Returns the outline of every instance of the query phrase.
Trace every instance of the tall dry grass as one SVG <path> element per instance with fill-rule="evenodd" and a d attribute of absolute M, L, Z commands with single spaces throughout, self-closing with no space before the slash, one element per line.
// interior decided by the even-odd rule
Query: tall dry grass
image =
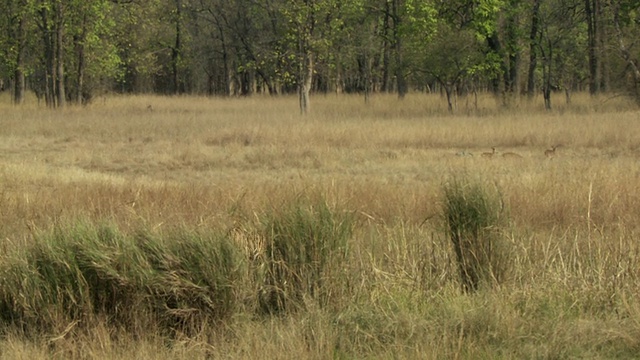
<path fill-rule="evenodd" d="M 294 97 L 235 99 L 137 96 L 100 98 L 87 107 L 50 111 L 32 101 L 22 108 L 10 105 L 6 96 L 0 98 L 0 223 L 1 269 L 15 269 L 16 285 L 25 268 L 36 278 L 28 260 L 31 249 L 46 249 L 53 235 L 60 265 L 71 265 L 77 275 L 96 265 L 122 267 L 134 262 L 99 262 L 119 258 L 118 247 L 97 242 L 92 229 L 107 222 L 115 237 L 134 249 L 136 234 L 146 233 L 161 261 L 154 278 L 127 288 L 146 314 L 165 314 L 145 301 L 161 293 L 194 310 L 205 295 L 189 299 L 189 285 L 196 294 L 213 275 L 202 271 L 212 256 L 194 257 L 193 253 L 207 253 L 214 231 L 242 254 L 235 265 L 234 298 L 237 303 L 222 318 L 166 333 L 161 323 L 143 318 L 131 328 L 115 324 L 106 312 L 87 316 L 50 313 L 48 332 L 28 337 L 23 328 L 3 322 L 0 358 L 189 358 L 301 358 L 356 357 L 446 358 L 633 357 L 640 349 L 639 261 L 637 240 L 640 199 L 636 190 L 639 174 L 640 128 L 637 110 L 621 98 L 593 98 L 577 93 L 569 106 L 554 98 L 555 109 L 547 113 L 540 102 L 515 102 L 507 109 L 490 96 L 480 98 L 477 109 L 471 99 L 459 99 L 457 112 L 448 114 L 444 100 L 436 95 L 413 94 L 401 101 L 391 96 L 374 96 L 368 106 L 357 96 L 313 96 L 313 114 L 300 118 Z M 332 215 L 353 214 L 353 232 L 346 240 L 347 258 L 332 266 L 329 279 L 313 261 L 299 267 L 313 269 L 306 280 L 313 288 L 330 280 L 321 301 L 304 291 L 296 294 L 298 311 L 282 316 L 265 316 L 256 310 L 268 262 L 262 263 L 268 242 L 262 226 L 282 210 L 304 198 L 320 198 Z M 508 268 L 500 285 L 471 294 L 462 293 L 455 255 L 442 220 L 443 186 L 451 174 L 471 174 L 499 192 L 510 221 L 499 229 L 509 251 Z M 98 257 L 78 264 L 74 252 L 86 245 L 90 247 L 77 253 Z M 556 157 L 548 159 L 543 150 L 560 143 Z M 498 154 L 489 160 L 477 156 L 495 146 Z M 161 291 L 172 281 L 177 284 L 171 296 Z M 499 156 L 510 150 L 523 158 L 509 159 Z M 319 215 L 312 212 L 299 234 Z M 74 232 L 78 224 L 88 224 L 88 232 Z M 281 220 L 287 230 L 296 216 Z M 292 270 L 287 287 L 302 270 Z M 274 258 L 286 273 L 290 264 Z M 71 286 L 69 295 L 84 288 Z"/>

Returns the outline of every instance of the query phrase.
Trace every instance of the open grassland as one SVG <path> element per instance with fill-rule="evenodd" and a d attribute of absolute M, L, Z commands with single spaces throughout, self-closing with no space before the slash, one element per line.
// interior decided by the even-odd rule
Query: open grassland
<path fill-rule="evenodd" d="M 130 96 L 98 99 L 88 107 L 52 111 L 32 104 L 17 108 L 0 96 L 0 358 L 316 358 L 488 358 L 633 358 L 640 354 L 640 112 L 620 98 L 594 99 L 578 94 L 570 105 L 558 104 L 551 113 L 524 101 L 503 109 L 493 97 L 480 98 L 477 108 L 461 98 L 456 114 L 447 114 L 445 100 L 435 95 L 414 94 L 401 101 L 392 96 L 374 96 L 367 106 L 361 97 L 313 96 L 312 115 L 300 117 L 295 97 L 232 99 Z M 497 202 L 498 222 L 487 225 L 500 249 L 500 266 L 493 269 L 494 280 L 465 293 L 443 210 L 451 179 L 467 179 L 482 186 Z M 545 150 L 560 144 L 552 157 L 545 156 Z M 496 147 L 494 156 L 482 157 Z"/>

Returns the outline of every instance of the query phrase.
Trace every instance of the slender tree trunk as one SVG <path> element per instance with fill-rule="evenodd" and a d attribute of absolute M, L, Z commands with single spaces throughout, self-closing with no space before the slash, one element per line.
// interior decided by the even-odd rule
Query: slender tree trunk
<path fill-rule="evenodd" d="M 364 70 L 363 76 L 364 84 L 364 98 L 365 104 L 369 104 L 372 87 L 372 75 L 371 77 L 372 69 L 372 62 L 371 58 L 369 54 L 369 50 L 367 49 L 364 55 Z"/>
<path fill-rule="evenodd" d="M 222 54 L 223 65 L 224 77 L 224 96 L 231 96 L 231 76 L 232 78 L 229 62 L 229 54 L 225 31 L 220 20 L 216 19 L 217 29 L 220 37 Z"/>
<path fill-rule="evenodd" d="M 599 71 L 600 69 L 598 53 L 598 18 L 597 10 L 599 6 L 598 4 L 599 0 L 585 0 L 585 16 L 587 23 L 588 47 L 588 58 L 589 80 L 589 91 L 592 96 L 599 92 L 600 80 L 600 75 Z"/>
<path fill-rule="evenodd" d="M 505 95 L 506 89 L 505 85 L 507 82 L 508 74 L 508 70 L 507 65 L 504 60 L 500 62 L 500 70 L 495 78 L 491 80 L 492 90 L 496 95 Z M 494 53 L 499 55 L 502 60 L 504 53 L 503 47 L 496 33 L 493 33 L 491 36 L 487 37 L 487 43 L 490 50 Z M 503 103 L 507 99 L 503 97 Z"/>
<path fill-rule="evenodd" d="M 343 70 L 339 59 L 336 61 L 335 78 L 335 91 L 336 95 L 340 95 L 344 92 L 344 88 L 342 74 Z"/>
<path fill-rule="evenodd" d="M 299 82 L 298 87 L 300 108 L 302 115 L 307 114 L 310 110 L 310 92 L 312 84 L 313 76 L 313 65 L 314 67 L 313 54 L 308 49 L 304 54 L 300 70 Z"/>
<path fill-rule="evenodd" d="M 44 70 L 42 76 L 43 87 L 42 92 L 44 96 L 47 107 L 55 108 L 56 104 L 56 92 L 55 88 L 56 80 L 55 45 L 54 37 L 52 33 L 52 26 L 50 21 L 48 8 L 44 7 L 39 11 L 40 19 L 39 27 L 42 37 L 44 55 L 43 60 Z"/>
<path fill-rule="evenodd" d="M 453 100 L 454 94 L 454 85 L 445 81 L 441 78 L 437 78 L 436 80 L 443 90 L 444 90 L 447 102 L 448 107 L 448 111 L 453 114 L 454 108 Z"/>
<path fill-rule="evenodd" d="M 391 31 L 391 26 L 390 5 L 389 1 L 385 1 L 385 9 L 383 23 L 383 33 L 382 66 L 382 82 L 381 91 L 386 92 L 392 92 L 391 79 L 390 59 L 391 53 L 391 45 L 389 41 Z"/>
<path fill-rule="evenodd" d="M 552 47 L 553 46 L 549 45 L 549 49 L 547 54 L 543 54 L 544 59 L 543 70 L 543 95 L 545 107 L 546 110 L 551 110 L 552 107 L 551 102 L 551 82 L 552 52 Z"/>
<path fill-rule="evenodd" d="M 14 104 L 19 105 L 24 103 L 26 85 L 25 84 L 25 76 L 22 70 L 23 64 L 18 65 L 14 72 L 14 94 L 13 98 Z"/>
<path fill-rule="evenodd" d="M 182 50 L 182 43 L 181 35 L 182 29 L 181 25 L 182 19 L 182 0 L 175 0 L 176 13 L 175 26 L 175 42 L 171 52 L 172 80 L 172 91 L 174 94 L 178 94 L 182 92 L 181 89 L 179 77 L 179 69 Z"/>
<path fill-rule="evenodd" d="M 520 71 L 521 51 L 518 42 L 518 31 L 519 15 L 512 13 L 508 15 L 506 32 L 508 57 L 508 76 L 504 76 L 507 81 L 505 83 L 505 88 L 508 93 L 515 94 L 519 94 L 520 80 Z M 517 5 L 516 1 L 511 1 L 513 6 Z"/>
<path fill-rule="evenodd" d="M 402 20 L 401 17 L 401 12 L 402 0 L 393 0 L 392 5 L 392 9 L 394 25 L 393 30 L 394 45 L 396 66 L 395 72 L 397 85 L 397 89 L 399 98 L 404 98 L 408 91 L 408 87 L 405 75 L 404 60 L 403 51 L 402 36 L 400 30 Z"/>
<path fill-rule="evenodd" d="M 56 56 L 56 64 L 57 66 L 56 73 L 57 107 L 66 107 L 65 75 L 64 66 L 64 21 L 63 6 L 61 1 L 57 1 L 55 7 L 56 11 L 55 15 L 56 19 L 56 42 L 55 40 L 56 48 L 55 54 Z"/>
<path fill-rule="evenodd" d="M 25 21 L 24 16 L 19 17 L 16 38 L 17 45 L 16 58 L 16 67 L 14 73 L 14 91 L 13 95 L 14 104 L 21 104 L 24 102 L 25 92 L 25 75 L 23 70 L 25 65 L 24 62 L 25 36 Z"/>
<path fill-rule="evenodd" d="M 77 74 L 76 95 L 76 104 L 83 104 L 85 101 L 84 74 L 85 74 L 85 44 L 87 28 L 87 19 L 85 14 L 82 20 L 81 31 L 78 35 L 74 37 L 75 48 L 76 52 L 76 62 L 77 60 L 76 69 Z"/>
<path fill-rule="evenodd" d="M 451 114 L 453 111 L 452 95 L 453 91 L 451 86 L 445 84 L 444 86 L 446 94 L 447 102 L 448 106 L 448 110 Z"/>
<path fill-rule="evenodd" d="M 597 27 L 599 69 L 600 84 L 599 88 L 601 92 L 607 92 L 610 88 L 610 73 L 611 71 L 610 66 L 609 53 L 606 49 L 608 48 L 611 25 L 610 6 L 603 5 L 602 0 L 596 0 L 597 4 L 596 10 L 597 18 Z"/>
<path fill-rule="evenodd" d="M 530 52 L 529 59 L 529 64 L 527 78 L 527 94 L 530 99 L 535 95 L 535 90 L 536 86 L 535 81 L 535 72 L 537 65 L 537 53 L 539 30 L 539 24 L 540 20 L 539 15 L 540 4 L 542 0 L 534 0 L 534 3 L 532 11 L 531 24 L 531 28 L 529 38 L 529 48 Z"/>

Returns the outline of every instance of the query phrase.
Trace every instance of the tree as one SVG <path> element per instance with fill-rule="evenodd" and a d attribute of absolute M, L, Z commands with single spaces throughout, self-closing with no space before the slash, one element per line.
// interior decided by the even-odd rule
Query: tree
<path fill-rule="evenodd" d="M 608 48 L 610 29 L 610 24 L 614 21 L 607 10 L 609 6 L 601 0 L 584 0 L 584 6 L 585 16 L 584 18 L 587 25 L 588 51 L 589 92 L 592 96 L 609 88 L 609 62 L 606 49 Z"/>
<path fill-rule="evenodd" d="M 65 75 L 64 59 L 65 53 L 64 43 L 65 41 L 65 21 L 64 14 L 66 6 L 61 0 L 37 0 L 34 4 L 36 11 L 36 22 L 39 30 L 43 48 L 42 58 L 43 64 L 43 69 L 42 76 L 44 80 L 39 83 L 43 85 L 43 92 L 47 106 L 52 107 L 64 107 L 66 103 L 66 95 L 64 79 Z"/>
<path fill-rule="evenodd" d="M 565 60 L 571 56 L 578 57 L 584 55 L 578 51 L 587 47 L 578 45 L 583 38 L 579 35 L 584 33 L 582 26 L 584 22 L 577 0 L 559 0 L 554 2 L 543 3 L 540 8 L 540 33 L 539 50 L 543 60 L 542 68 L 543 80 L 542 84 L 544 103 L 547 110 L 551 110 L 551 92 L 556 89 L 564 89 L 567 93 L 567 99 L 569 99 L 569 87 L 565 85 L 567 72 L 572 72 L 575 68 L 567 68 Z"/>
<path fill-rule="evenodd" d="M 120 77 L 121 60 L 114 42 L 114 31 L 116 24 L 113 18 L 113 11 L 114 4 L 107 0 L 98 0 L 90 1 L 76 0 L 69 3 L 67 27 L 71 42 L 68 46 L 71 55 L 62 60 L 68 65 L 67 76 L 69 99 L 78 104 L 83 104 L 91 100 L 94 91 L 105 81 L 110 88 L 113 81 Z"/>
<path fill-rule="evenodd" d="M 628 75 L 629 81 L 628 87 L 631 95 L 635 100 L 638 105 L 640 105 L 640 70 L 637 53 L 634 54 L 629 43 L 629 38 L 636 38 L 640 32 L 640 5 L 636 1 L 626 0 L 612 1 L 614 20 L 614 25 L 616 32 L 619 52 L 626 65 L 625 71 Z"/>
<path fill-rule="evenodd" d="M 530 99 L 534 96 L 536 89 L 535 73 L 537 66 L 537 57 L 540 46 L 540 7 L 542 0 L 534 0 L 531 12 L 529 39 L 529 63 L 527 75 L 527 94 Z"/>
<path fill-rule="evenodd" d="M 292 61 L 299 100 L 300 110 L 303 115 L 310 111 L 310 93 L 313 82 L 315 61 L 322 48 L 329 46 L 328 40 L 323 36 L 330 30 L 338 9 L 338 0 L 290 0 L 283 5 L 281 10 L 288 26 L 284 47 L 294 51 L 287 56 Z"/>
<path fill-rule="evenodd" d="M 3 0 L 1 3 L 4 11 L 0 20 L 0 28 L 5 29 L 0 36 L 0 58 L 5 65 L 6 71 L 6 75 L 12 80 L 13 102 L 19 104 L 23 103 L 26 89 L 26 82 L 25 78 L 28 71 L 26 57 L 26 53 L 28 41 L 27 31 L 30 25 L 29 21 L 31 17 L 29 5 L 26 0 Z"/>
<path fill-rule="evenodd" d="M 484 71 L 483 65 L 485 61 L 482 45 L 472 31 L 468 29 L 462 30 L 456 30 L 449 24 L 441 22 L 435 35 L 425 50 L 423 66 L 421 70 L 441 85 L 445 92 L 449 111 L 453 112 L 455 107 L 454 100 L 459 88 L 465 79 Z"/>

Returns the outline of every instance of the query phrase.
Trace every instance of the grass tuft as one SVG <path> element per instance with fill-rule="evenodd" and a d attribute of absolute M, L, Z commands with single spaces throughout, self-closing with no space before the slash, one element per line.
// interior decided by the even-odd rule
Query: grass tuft
<path fill-rule="evenodd" d="M 277 313 L 298 308 L 302 305 L 306 297 L 316 300 L 322 305 L 326 305 L 330 300 L 333 281 L 328 278 L 338 273 L 348 254 L 348 241 L 353 231 L 354 217 L 348 214 L 332 210 L 326 202 L 321 200 L 314 203 L 298 200 L 292 204 L 266 215 L 263 224 L 263 235 L 266 240 L 266 258 L 268 266 L 264 287 L 261 292 L 260 304 L 264 313 Z"/>
<path fill-rule="evenodd" d="M 0 319 L 7 324 L 17 325 L 25 331 L 51 332 L 57 324 L 79 322 L 89 323 L 96 318 L 106 319 L 115 325 L 129 329 L 152 324 L 166 330 L 189 331 L 203 324 L 228 318 L 236 309 L 237 299 L 236 283 L 240 283 L 244 265 L 239 251 L 229 239 L 218 235 L 202 234 L 179 230 L 167 235 L 153 235 L 143 231 L 135 236 L 128 236 L 112 226 L 79 223 L 68 227 L 60 227 L 47 234 L 39 235 L 33 245 L 24 249 L 20 253 L 6 254 L 0 266 Z"/>
<path fill-rule="evenodd" d="M 444 193 L 443 216 L 447 225 L 447 231 L 453 247 L 458 265 L 463 289 L 468 292 L 476 291 L 482 283 L 489 284 L 501 282 L 506 271 L 506 263 L 507 257 L 505 243 L 500 236 L 500 217 L 502 210 L 499 194 L 490 192 L 486 187 L 479 182 L 465 178 L 453 177 L 444 187 Z"/>

